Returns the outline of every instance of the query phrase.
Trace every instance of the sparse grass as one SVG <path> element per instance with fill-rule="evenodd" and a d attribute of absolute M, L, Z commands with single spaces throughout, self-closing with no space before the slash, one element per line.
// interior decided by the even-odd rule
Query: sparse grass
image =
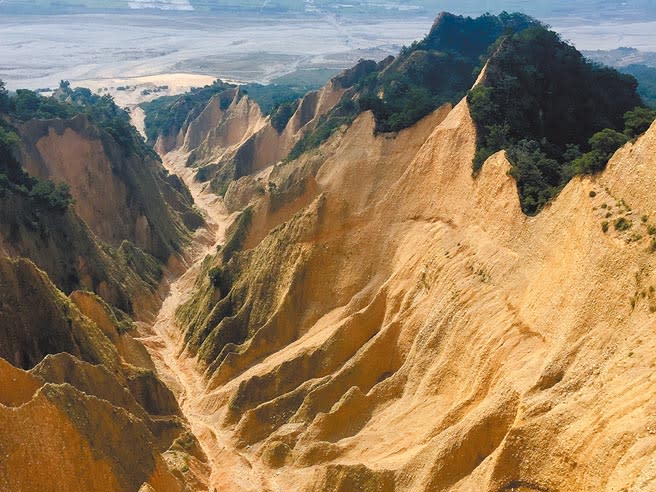
<path fill-rule="evenodd" d="M 430 286 L 427 279 L 427 275 L 425 271 L 421 273 L 420 279 L 420 283 L 423 288 L 428 291 L 429 289 L 430 291 Z"/>
<path fill-rule="evenodd" d="M 656 239 L 652 239 L 652 240 L 648 249 L 648 252 L 652 253 L 656 252 Z"/>
<path fill-rule="evenodd" d="M 479 277 L 482 282 L 485 283 L 489 283 L 490 279 L 490 276 L 488 272 L 487 272 L 482 268 L 480 268 L 476 273 Z"/>
<path fill-rule="evenodd" d="M 236 221 L 236 226 L 230 237 L 222 248 L 222 256 L 224 263 L 227 263 L 234 253 L 242 248 L 244 242 L 247 236 L 249 227 L 251 223 L 253 212 L 252 208 L 248 207 L 240 214 Z"/>
<path fill-rule="evenodd" d="M 620 231 L 625 231 L 631 228 L 632 227 L 632 223 L 624 217 L 620 217 L 614 222 L 614 226 L 615 230 Z"/>

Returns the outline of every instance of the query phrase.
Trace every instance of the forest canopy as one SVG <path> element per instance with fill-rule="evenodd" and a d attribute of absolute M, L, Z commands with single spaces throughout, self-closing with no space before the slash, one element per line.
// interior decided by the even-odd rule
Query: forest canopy
<path fill-rule="evenodd" d="M 633 77 L 589 62 L 572 46 L 562 41 L 558 34 L 540 26 L 533 26 L 520 32 L 502 37 L 492 49 L 483 83 L 468 93 L 471 114 L 478 128 L 478 148 L 473 165 L 475 174 L 489 156 L 502 149 L 507 150 L 519 188 L 520 199 L 524 212 L 531 215 L 536 213 L 576 174 L 600 171 L 617 148 L 644 130 L 650 116 L 637 93 L 637 82 Z"/>

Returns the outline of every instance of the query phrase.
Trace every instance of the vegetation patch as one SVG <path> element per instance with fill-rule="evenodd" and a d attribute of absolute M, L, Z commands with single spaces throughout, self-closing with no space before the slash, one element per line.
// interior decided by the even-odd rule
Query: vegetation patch
<path fill-rule="evenodd" d="M 638 92 L 645 103 L 652 108 L 656 108 L 656 67 L 640 64 L 632 64 L 620 69 L 623 72 L 634 76 L 638 82 Z"/>
<path fill-rule="evenodd" d="M 233 254 L 241 249 L 248 233 L 248 230 L 252 221 L 253 211 L 252 207 L 247 207 L 239 216 L 236 221 L 234 228 L 229 238 L 223 247 L 221 251 L 223 262 L 227 263 L 233 255 Z"/>
<path fill-rule="evenodd" d="M 222 109 L 227 109 L 235 94 L 227 91 L 235 88 L 234 84 L 229 84 L 217 79 L 214 83 L 200 88 L 194 89 L 187 93 L 181 95 L 160 97 L 149 102 L 145 102 L 140 105 L 146 114 L 144 122 L 147 140 L 152 145 L 160 135 L 165 137 L 177 134 L 188 119 L 195 118 L 205 107 L 213 96 L 221 94 L 219 103 Z"/>
<path fill-rule="evenodd" d="M 358 113 L 358 108 L 354 101 L 350 98 L 346 97 L 328 114 L 320 117 L 314 130 L 305 134 L 294 146 L 288 155 L 287 160 L 293 160 L 299 157 L 304 153 L 312 149 L 316 148 L 324 142 L 337 130 L 344 125 L 350 125 Z"/>
<path fill-rule="evenodd" d="M 615 230 L 620 231 L 625 231 L 631 228 L 632 227 L 632 223 L 624 217 L 619 217 L 621 218 L 616 219 L 614 223 L 614 226 Z"/>
<path fill-rule="evenodd" d="M 264 115 L 268 115 L 273 114 L 276 110 L 282 106 L 298 104 L 298 100 L 308 92 L 317 87 L 297 87 L 286 85 L 273 84 L 263 85 L 254 83 L 241 86 L 241 93 L 248 96 L 257 103 Z"/>
<path fill-rule="evenodd" d="M 589 62 L 572 46 L 562 41 L 558 34 L 540 25 L 534 25 L 520 32 L 503 36 L 491 47 L 486 76 L 482 83 L 469 92 L 468 99 L 472 116 L 477 126 L 478 146 L 473 165 L 474 173 L 478 172 L 484 161 L 497 151 L 505 149 L 513 167 L 512 174 L 517 181 L 522 209 L 526 214 L 534 215 L 576 174 L 599 172 L 619 147 L 645 130 L 654 118 L 654 113 L 642 107 L 642 102 L 636 91 L 637 83 L 633 77 Z"/>
<path fill-rule="evenodd" d="M 161 279 L 163 274 L 163 270 L 160 263 L 152 256 L 144 251 L 128 240 L 123 240 L 118 250 L 118 255 L 121 260 L 125 262 L 130 269 L 134 271 L 143 279 L 153 286 L 157 285 Z"/>
<path fill-rule="evenodd" d="M 286 127 L 289 121 L 298 107 L 300 99 L 294 100 L 296 101 L 286 102 L 277 106 L 271 113 L 271 125 L 280 135 Z"/>
<path fill-rule="evenodd" d="M 146 145 L 142 138 L 131 124 L 130 115 L 123 109 L 118 107 L 110 95 L 100 96 L 85 88 L 79 88 L 71 89 L 69 81 L 61 81 L 59 87 L 51 97 L 44 97 L 31 90 L 20 89 L 12 96 L 0 96 L 0 112 L 4 111 L 13 118 L 20 121 L 26 121 L 34 119 L 69 119 L 80 114 L 86 115 L 97 127 L 111 136 L 120 146 L 126 154 L 133 152 L 143 157 L 149 153 L 152 157 L 158 159 L 157 155 Z M 0 85 L 1 92 L 5 85 Z"/>
<path fill-rule="evenodd" d="M 225 296 L 230 290 L 232 286 L 232 278 L 227 270 L 220 267 L 212 267 L 208 272 L 208 276 L 211 283 L 215 288 L 218 288 L 222 296 Z"/>
<path fill-rule="evenodd" d="M 66 211 L 73 201 L 68 185 L 64 183 L 56 184 L 50 180 L 37 178 L 27 174 L 16 158 L 17 146 L 19 142 L 19 137 L 7 123 L 0 119 L 0 198 L 10 191 L 26 196 L 36 208 L 51 210 L 59 212 Z M 4 90 L 4 86 L 0 80 L 0 105 L 6 109 L 11 103 Z"/>

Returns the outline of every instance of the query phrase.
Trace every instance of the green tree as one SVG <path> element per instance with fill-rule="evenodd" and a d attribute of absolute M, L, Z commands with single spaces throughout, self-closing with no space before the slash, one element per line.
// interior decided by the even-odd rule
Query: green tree
<path fill-rule="evenodd" d="M 9 97 L 7 89 L 4 81 L 0 79 L 0 113 L 6 113 L 9 109 Z"/>
<path fill-rule="evenodd" d="M 36 201 L 41 203 L 47 207 L 54 210 L 62 211 L 66 210 L 73 201 L 68 184 L 64 183 L 56 185 L 50 180 L 38 180 L 28 195 Z"/>
<path fill-rule="evenodd" d="M 624 114 L 625 130 L 625 134 L 630 138 L 634 138 L 647 131 L 656 118 L 656 110 L 643 107 L 636 107 L 636 108 Z"/>
<path fill-rule="evenodd" d="M 271 125 L 275 128 L 278 133 L 282 133 L 282 132 L 298 107 L 299 103 L 299 100 L 290 102 L 282 103 L 275 108 L 271 114 Z"/>
<path fill-rule="evenodd" d="M 561 181 L 561 166 L 557 161 L 548 157 L 542 150 L 539 142 L 532 140 L 522 140 L 508 149 L 508 156 L 513 164 L 511 174 L 517 181 L 523 208 L 527 214 L 535 214 L 551 197 Z"/>
<path fill-rule="evenodd" d="M 627 136 L 613 129 L 608 128 L 594 134 L 589 140 L 589 144 L 593 152 L 598 152 L 608 158 L 612 156 L 618 148 L 625 144 L 628 140 Z"/>
<path fill-rule="evenodd" d="M 613 154 L 623 145 L 628 141 L 628 137 L 624 134 L 612 129 L 608 128 L 594 134 L 589 140 L 591 150 L 578 158 L 574 159 L 571 164 L 571 175 L 582 174 L 588 174 L 602 171 Z"/>

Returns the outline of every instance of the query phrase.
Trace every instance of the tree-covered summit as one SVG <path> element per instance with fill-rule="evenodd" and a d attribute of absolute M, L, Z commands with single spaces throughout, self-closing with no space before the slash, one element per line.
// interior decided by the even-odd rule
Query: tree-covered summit
<path fill-rule="evenodd" d="M 358 76 L 349 78 L 348 90 L 338 105 L 320 121 L 315 130 L 304 137 L 294 148 L 290 154 L 290 158 L 296 158 L 303 152 L 318 145 L 342 124 L 351 122 L 361 112 L 371 109 L 375 118 L 377 132 L 396 132 L 409 127 L 445 103 L 455 103 L 464 97 L 475 81 L 484 63 L 490 48 L 500 36 L 540 25 L 538 21 L 524 14 L 504 12 L 498 15 L 486 14 L 476 18 L 441 13 L 424 39 L 403 48 L 397 57 L 390 57 L 377 64 L 371 61 L 360 61 L 358 70 L 352 69 Z"/>
<path fill-rule="evenodd" d="M 599 171 L 618 147 L 637 134 L 637 128 L 644 128 L 644 122 L 636 121 L 653 118 L 648 110 L 628 113 L 642 106 L 635 78 L 612 69 L 590 63 L 572 46 L 560 39 L 559 35 L 543 26 L 532 26 L 524 30 L 503 36 L 492 46 L 484 81 L 468 94 L 470 109 L 478 131 L 478 149 L 474 162 L 474 172 L 478 171 L 485 160 L 496 151 L 507 150 L 518 184 L 521 203 L 525 214 L 536 214 L 575 174 Z"/>
<path fill-rule="evenodd" d="M 538 21 L 522 14 L 511 14 L 504 12 L 497 16 L 486 14 L 477 18 L 459 16 L 447 13 L 440 14 L 425 38 L 402 49 L 398 57 L 378 71 L 370 74 L 361 83 L 358 99 L 361 110 L 371 109 L 376 117 L 376 130 L 383 132 L 398 131 L 411 125 L 441 105 L 448 102 L 454 103 L 461 99 L 472 86 L 482 66 L 483 59 L 490 47 L 501 35 L 521 31 L 531 26 L 539 25 Z"/>
<path fill-rule="evenodd" d="M 4 95 L 0 95 L 0 112 L 15 121 L 23 122 L 35 119 L 69 119 L 81 114 L 85 115 L 94 124 L 100 129 L 108 134 L 118 143 L 126 154 L 133 152 L 141 156 L 149 155 L 154 158 L 158 158 L 151 148 L 145 144 L 142 137 L 132 125 L 129 113 L 115 103 L 113 98 L 108 94 L 102 96 L 94 93 L 87 88 L 71 88 L 69 81 L 61 81 L 59 87 L 52 95 L 47 97 L 28 89 L 19 89 L 11 96 L 5 91 Z"/>

